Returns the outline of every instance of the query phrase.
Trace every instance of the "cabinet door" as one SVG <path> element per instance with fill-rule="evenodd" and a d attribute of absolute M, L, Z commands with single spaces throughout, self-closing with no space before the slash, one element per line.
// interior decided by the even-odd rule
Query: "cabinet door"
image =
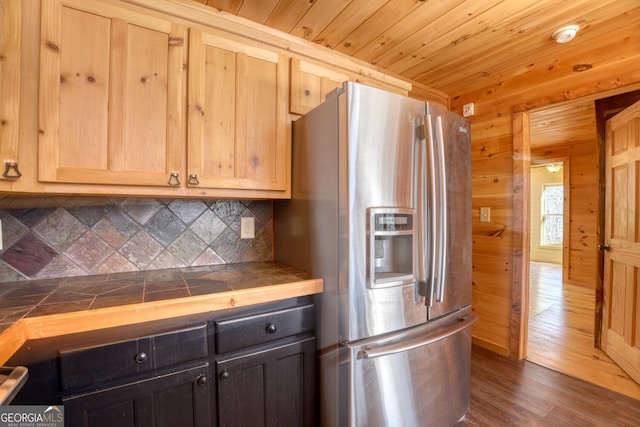
<path fill-rule="evenodd" d="M 22 2 L 14 0 L 0 0 L 0 142 L 0 155 L 1 167 L 0 180 L 11 180 L 19 178 L 20 173 L 18 167 L 19 108 L 20 104 L 20 80 L 21 18 Z"/>
<path fill-rule="evenodd" d="M 258 45 L 224 38 L 214 34 L 191 30 L 189 50 L 188 129 L 188 163 L 189 185 L 211 188 L 246 190 L 261 190 L 286 192 L 286 198 L 290 189 L 290 141 L 287 130 L 287 86 L 288 63 L 284 55 L 264 49 Z"/>
<path fill-rule="evenodd" d="M 297 114 L 304 114 L 323 102 L 327 94 L 336 88 L 341 86 L 343 82 L 349 80 L 349 76 L 346 74 L 313 64 L 313 63 L 291 58 L 291 71 L 290 112 Z"/>
<path fill-rule="evenodd" d="M 197 367 L 94 392 L 63 398 L 65 413 L 65 420 L 69 426 L 97 427 L 137 427 L 184 426 L 211 427 L 209 384 L 207 380 L 209 373 L 208 365 Z"/>
<path fill-rule="evenodd" d="M 309 338 L 291 344 L 275 347 L 268 351 L 262 350 L 245 356 L 217 362 L 218 402 L 219 427 L 287 427 L 314 426 L 315 374 L 315 338 Z"/>
<path fill-rule="evenodd" d="M 183 124 L 185 29 L 165 19 L 94 0 L 42 0 L 41 36 L 39 170 L 39 180 L 46 182 L 160 186 L 177 185 L 178 178 L 170 174 L 180 172 L 184 142 Z"/>

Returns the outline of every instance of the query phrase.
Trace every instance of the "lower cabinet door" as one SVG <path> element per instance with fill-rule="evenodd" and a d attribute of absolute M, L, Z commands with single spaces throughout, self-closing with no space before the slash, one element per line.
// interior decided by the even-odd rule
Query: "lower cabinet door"
<path fill-rule="evenodd" d="M 208 363 L 200 366 L 117 386 L 63 398 L 66 426 L 105 427 L 136 427 L 140 426 L 168 427 L 211 426 L 209 376 Z"/>
<path fill-rule="evenodd" d="M 252 353 L 236 357 L 226 357 L 216 362 L 219 427 L 290 427 L 313 426 L 315 414 L 314 404 L 315 398 L 315 338 L 310 338 L 266 349 L 261 348 Z"/>

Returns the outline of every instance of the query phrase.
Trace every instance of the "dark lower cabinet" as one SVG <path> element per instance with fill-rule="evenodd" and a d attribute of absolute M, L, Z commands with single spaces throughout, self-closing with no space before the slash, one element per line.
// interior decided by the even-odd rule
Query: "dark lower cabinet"
<path fill-rule="evenodd" d="M 204 313 L 199 319 L 172 320 L 27 341 L 9 362 L 29 367 L 29 379 L 13 403 L 23 405 L 41 405 L 64 404 L 66 427 L 250 427 L 255 426 L 302 427 L 315 426 L 315 314 L 312 297 L 299 297 L 294 299 L 227 310 L 212 315 Z"/>
<path fill-rule="evenodd" d="M 315 389 L 314 383 L 315 367 L 315 338 L 309 337 L 304 339 L 267 348 L 260 348 L 253 352 L 236 357 L 232 356 L 216 361 L 218 411 L 219 427 L 297 427 L 314 425 L 314 411 Z"/>
<path fill-rule="evenodd" d="M 209 366 L 205 364 L 193 368 L 166 374 L 130 383 L 73 396 L 63 397 L 65 412 L 65 426 L 98 427 L 173 427 L 178 426 L 211 427 L 210 409 Z"/>

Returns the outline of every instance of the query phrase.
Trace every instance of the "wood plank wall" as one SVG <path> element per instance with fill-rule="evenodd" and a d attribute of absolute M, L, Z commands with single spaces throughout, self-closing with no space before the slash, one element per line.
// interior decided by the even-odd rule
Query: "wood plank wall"
<path fill-rule="evenodd" d="M 521 145 L 514 146 L 514 138 L 523 138 L 514 132 L 514 123 L 528 130 L 528 115 L 523 113 L 535 108 L 587 96 L 608 96 L 640 87 L 640 54 L 617 57 L 586 72 L 574 72 L 570 66 L 560 70 L 549 67 L 546 73 L 539 69 L 533 76 L 527 77 L 527 72 L 490 85 L 469 89 L 467 93 L 451 94 L 451 109 L 461 114 L 463 105 L 471 102 L 475 104 L 476 115 L 470 118 L 472 139 L 473 219 L 473 306 L 480 319 L 473 327 L 473 339 L 476 344 L 502 354 L 518 359 L 525 356 L 521 338 L 527 333 L 523 328 L 522 279 L 529 272 L 523 265 L 523 252 L 520 242 L 528 242 L 528 231 L 522 229 L 522 221 L 514 218 L 514 212 L 522 213 L 519 206 L 514 206 L 514 199 L 520 203 L 522 190 L 515 182 L 528 182 L 513 173 L 530 161 L 527 135 L 524 152 L 520 153 Z M 578 164 L 570 166 L 580 174 L 573 182 L 583 191 L 596 190 L 590 174 L 584 175 L 586 164 L 576 158 Z M 588 259 L 576 250 L 572 255 L 577 266 L 573 277 L 577 278 L 593 270 Z M 491 207 L 491 223 L 479 223 L 479 208 L 483 206 Z M 577 155 L 583 148 L 579 143 L 570 148 L 577 151 L 571 155 Z M 593 246 L 595 237 L 588 237 L 588 243 Z M 583 209 L 593 209 L 588 203 Z M 588 157 L 594 154 L 583 153 Z"/>

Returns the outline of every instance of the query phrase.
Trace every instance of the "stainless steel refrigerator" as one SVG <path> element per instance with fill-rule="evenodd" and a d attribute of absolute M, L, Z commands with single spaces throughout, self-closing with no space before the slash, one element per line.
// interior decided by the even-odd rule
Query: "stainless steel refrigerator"
<path fill-rule="evenodd" d="M 303 269 L 324 280 L 324 292 L 316 297 L 320 394 L 319 417 L 323 426 L 453 426 L 469 409 L 469 384 L 471 341 L 470 327 L 477 317 L 471 311 L 471 203 L 470 128 L 467 120 L 439 106 L 363 85 L 349 82 L 327 96 L 326 101 L 293 123 L 292 200 L 274 202 L 275 259 Z"/>

